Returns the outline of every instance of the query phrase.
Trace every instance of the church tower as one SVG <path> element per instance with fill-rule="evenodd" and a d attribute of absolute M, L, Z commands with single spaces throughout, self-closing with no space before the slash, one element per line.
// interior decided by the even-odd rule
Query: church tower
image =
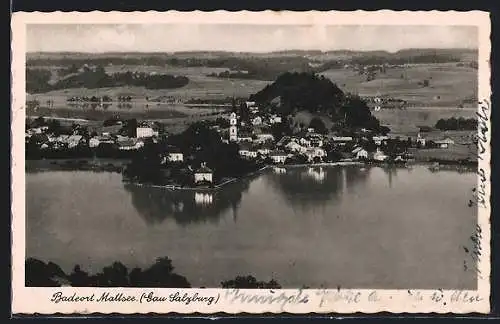
<path fill-rule="evenodd" d="M 230 122 L 229 137 L 230 141 L 237 141 L 237 116 L 235 112 L 232 112 L 230 116 Z"/>

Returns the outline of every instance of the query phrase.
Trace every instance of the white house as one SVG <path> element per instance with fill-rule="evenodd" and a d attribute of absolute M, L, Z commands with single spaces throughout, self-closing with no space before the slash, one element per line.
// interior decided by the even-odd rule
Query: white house
<path fill-rule="evenodd" d="M 256 105 L 256 102 L 252 101 L 247 101 L 245 102 L 247 107 L 252 107 Z"/>
<path fill-rule="evenodd" d="M 376 161 L 384 161 L 388 159 L 388 156 L 384 154 L 385 153 L 378 149 L 377 150 L 373 155 L 373 159 Z"/>
<path fill-rule="evenodd" d="M 375 144 L 378 145 L 382 145 L 382 143 L 386 143 L 389 138 L 386 136 L 375 136 L 372 138 Z"/>
<path fill-rule="evenodd" d="M 281 123 L 282 121 L 282 120 L 281 116 L 273 115 L 272 115 L 269 120 L 270 124 L 272 124 Z"/>
<path fill-rule="evenodd" d="M 93 137 L 89 139 L 89 147 L 92 148 L 98 147 L 100 143 L 100 141 L 98 137 Z"/>
<path fill-rule="evenodd" d="M 84 141 L 83 136 L 79 135 L 72 135 L 67 138 L 68 148 L 74 148 L 83 143 Z"/>
<path fill-rule="evenodd" d="M 299 143 L 299 144 L 303 146 L 307 146 L 307 147 L 311 145 L 311 141 L 308 139 L 304 138 L 300 138 Z"/>
<path fill-rule="evenodd" d="M 202 163 L 201 167 L 194 172 L 194 179 L 195 183 L 205 182 L 209 182 L 212 183 L 213 181 L 213 172 L 210 168 L 206 167 L 205 163 Z"/>
<path fill-rule="evenodd" d="M 361 147 L 356 147 L 352 152 L 356 159 L 360 160 L 364 159 L 368 159 L 368 151 L 364 149 Z"/>
<path fill-rule="evenodd" d="M 286 146 L 285 144 L 285 148 L 290 151 L 295 152 L 300 152 L 302 148 L 302 146 L 296 142 L 294 141 L 290 141 Z"/>
<path fill-rule="evenodd" d="M 144 138 L 153 137 L 155 132 L 154 131 L 151 127 L 137 127 L 136 130 L 136 137 L 139 138 Z"/>
<path fill-rule="evenodd" d="M 257 149 L 257 151 L 258 154 L 265 156 L 269 155 L 271 151 L 269 147 L 265 146 L 263 146 Z"/>
<path fill-rule="evenodd" d="M 127 151 L 132 150 L 136 150 L 143 146 L 145 144 L 141 141 L 138 141 L 131 138 L 130 139 L 122 140 L 118 142 L 118 146 L 119 150 Z"/>
<path fill-rule="evenodd" d="M 422 137 L 420 133 L 418 133 L 416 141 L 421 147 L 425 147 L 426 145 L 426 139 Z"/>
<path fill-rule="evenodd" d="M 309 148 L 305 153 L 307 157 L 309 162 L 313 161 L 315 159 L 313 158 L 318 158 L 322 159 L 326 154 L 325 150 L 321 149 L 323 148 L 314 147 L 313 148 Z"/>
<path fill-rule="evenodd" d="M 252 145 L 245 143 L 241 143 L 243 144 L 240 144 L 239 152 L 240 156 L 248 158 L 256 158 L 258 154 L 258 151 L 253 148 Z"/>
<path fill-rule="evenodd" d="M 447 148 L 451 145 L 455 144 L 455 142 L 451 139 L 448 136 L 447 138 L 440 140 L 435 141 L 435 142 L 439 147 L 440 148 Z"/>
<path fill-rule="evenodd" d="M 171 162 L 182 162 L 183 160 L 183 153 L 181 152 L 169 152 L 167 156 L 167 160 Z"/>
<path fill-rule="evenodd" d="M 262 124 L 262 118 L 259 116 L 258 116 L 252 119 L 252 125 L 257 126 Z"/>
<path fill-rule="evenodd" d="M 347 136 L 332 136 L 331 139 L 331 141 L 335 144 L 341 145 L 345 145 L 345 144 L 353 141 L 353 137 Z"/>
<path fill-rule="evenodd" d="M 285 163 L 286 159 L 288 158 L 288 154 L 284 152 L 279 151 L 275 151 L 270 153 L 270 157 L 274 163 Z"/>

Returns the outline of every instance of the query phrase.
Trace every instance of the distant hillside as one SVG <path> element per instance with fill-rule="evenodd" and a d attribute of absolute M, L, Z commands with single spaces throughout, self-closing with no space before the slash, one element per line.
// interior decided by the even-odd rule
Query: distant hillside
<path fill-rule="evenodd" d="M 269 107 L 286 116 L 299 112 L 304 111 L 317 115 L 326 115 L 340 128 L 351 128 L 361 127 L 378 131 L 381 130 L 379 121 L 372 115 L 370 110 L 366 103 L 357 96 L 349 95 L 344 94 L 332 81 L 324 77 L 309 73 L 289 73 L 287 72 L 279 76 L 274 82 L 255 94 L 250 96 L 250 101 L 255 101 L 263 107 Z M 274 103 L 278 97 L 279 105 Z"/>

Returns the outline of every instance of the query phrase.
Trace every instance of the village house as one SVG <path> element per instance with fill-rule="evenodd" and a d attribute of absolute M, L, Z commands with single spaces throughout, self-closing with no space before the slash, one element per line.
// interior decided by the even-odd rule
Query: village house
<path fill-rule="evenodd" d="M 146 138 L 153 137 L 155 133 L 155 131 L 150 127 L 141 126 L 136 128 L 136 137 L 139 138 Z"/>
<path fill-rule="evenodd" d="M 353 141 L 353 137 L 347 136 L 333 136 L 329 139 L 336 145 L 343 146 Z"/>
<path fill-rule="evenodd" d="M 209 168 L 208 168 L 204 162 L 200 165 L 202 166 L 194 172 L 194 181 L 195 183 L 208 182 L 212 183 L 213 181 L 213 171 Z"/>
<path fill-rule="evenodd" d="M 326 155 L 326 151 L 321 148 L 315 147 L 311 147 L 313 148 L 308 148 L 305 153 L 309 162 L 315 161 L 313 160 L 316 158 L 323 159 Z"/>
<path fill-rule="evenodd" d="M 276 144 L 277 147 L 282 147 L 288 144 L 291 140 L 292 139 L 288 136 L 283 136 Z"/>
<path fill-rule="evenodd" d="M 448 146 L 455 144 L 455 143 L 451 138 L 447 137 L 447 138 L 440 140 L 434 141 L 435 144 L 440 148 L 446 149 L 450 147 Z"/>
<path fill-rule="evenodd" d="M 72 135 L 67 138 L 68 148 L 76 148 L 76 147 L 85 143 L 85 140 L 82 135 Z"/>
<path fill-rule="evenodd" d="M 241 142 L 251 142 L 253 141 L 253 137 L 252 134 L 246 133 L 247 132 L 243 133 L 243 131 L 238 137 L 238 141 Z"/>
<path fill-rule="evenodd" d="M 168 148 L 168 153 L 166 159 L 171 162 L 180 162 L 184 161 L 184 157 L 182 152 L 181 151 L 181 150 L 176 147 L 172 147 Z"/>
<path fill-rule="evenodd" d="M 285 149 L 286 149 L 292 152 L 302 152 L 305 148 L 301 145 L 295 141 L 290 141 L 289 143 L 285 145 Z"/>
<path fill-rule="evenodd" d="M 257 126 L 262 124 L 262 118 L 259 116 L 258 116 L 252 119 L 252 125 Z"/>
<path fill-rule="evenodd" d="M 269 119 L 269 123 L 271 124 L 275 124 L 280 123 L 282 122 L 282 118 L 281 117 L 276 115 L 272 115 Z"/>
<path fill-rule="evenodd" d="M 367 153 L 369 152 L 361 147 L 356 147 L 352 152 L 352 153 L 356 159 L 361 160 L 368 159 L 369 154 Z"/>
<path fill-rule="evenodd" d="M 248 143 L 241 143 L 239 148 L 239 152 L 240 156 L 247 158 L 256 158 L 258 154 L 257 150 L 250 144 Z"/>
<path fill-rule="evenodd" d="M 97 137 L 93 137 L 89 139 L 89 147 L 91 148 L 95 148 L 99 146 L 100 142 L 99 138 Z"/>
<path fill-rule="evenodd" d="M 372 138 L 375 144 L 375 145 L 379 146 L 383 144 L 387 144 L 387 140 L 390 138 L 387 136 L 373 136 Z"/>
<path fill-rule="evenodd" d="M 308 139 L 304 137 L 301 137 L 299 141 L 299 144 L 302 146 L 309 147 L 311 145 L 311 141 Z"/>
<path fill-rule="evenodd" d="M 258 113 L 259 111 L 259 107 L 257 106 L 254 106 L 250 107 L 250 112 L 254 114 Z"/>
<path fill-rule="evenodd" d="M 144 146 L 144 142 L 143 141 L 131 138 L 127 138 L 127 139 L 119 141 L 118 144 L 118 146 L 119 150 L 123 150 L 127 151 L 132 150 L 137 150 Z"/>
<path fill-rule="evenodd" d="M 269 155 L 273 147 L 269 142 L 267 142 L 258 147 L 257 152 L 259 154 L 263 156 L 265 156 Z"/>
<path fill-rule="evenodd" d="M 425 147 L 426 145 L 426 139 L 422 137 L 420 133 L 418 133 L 416 141 L 418 146 L 419 145 L 421 147 Z"/>
<path fill-rule="evenodd" d="M 388 159 L 388 156 L 383 152 L 379 149 L 377 148 L 376 152 L 373 153 L 373 160 L 381 162 L 382 161 L 384 161 Z"/>
<path fill-rule="evenodd" d="M 262 134 L 257 134 L 256 137 L 257 137 L 255 141 L 254 142 L 258 143 L 262 143 L 274 141 L 274 136 L 272 134 L 266 133 L 260 133 Z"/>
<path fill-rule="evenodd" d="M 278 163 L 282 164 L 285 163 L 286 159 L 288 158 L 288 154 L 284 152 L 280 151 L 274 151 L 270 153 L 270 157 L 274 163 Z"/>
<path fill-rule="evenodd" d="M 317 134 L 313 134 L 309 136 L 308 137 L 309 142 L 310 140 L 310 145 L 314 147 L 322 147 L 324 143 L 323 144 L 323 139 L 321 135 Z"/>

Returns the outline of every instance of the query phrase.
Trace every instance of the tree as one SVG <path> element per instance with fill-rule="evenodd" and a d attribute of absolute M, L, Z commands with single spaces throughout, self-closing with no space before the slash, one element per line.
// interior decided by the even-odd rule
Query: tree
<path fill-rule="evenodd" d="M 327 134 L 328 132 L 328 130 L 325 124 L 322 119 L 318 117 L 313 117 L 310 122 L 309 127 L 314 129 L 317 133 L 322 134 Z"/>

